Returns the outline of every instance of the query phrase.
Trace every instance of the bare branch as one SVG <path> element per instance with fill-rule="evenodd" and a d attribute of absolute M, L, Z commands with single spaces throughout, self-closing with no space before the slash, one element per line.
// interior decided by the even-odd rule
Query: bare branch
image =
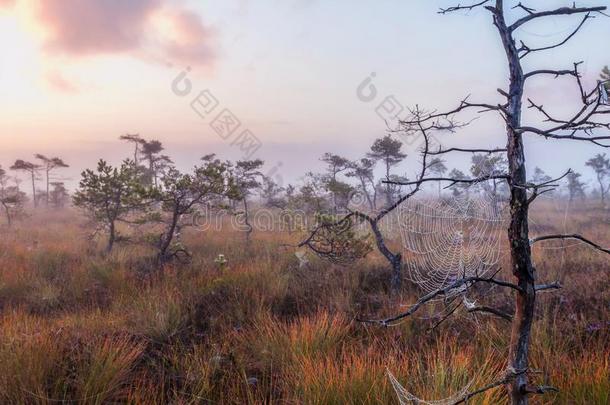
<path fill-rule="evenodd" d="M 310 243 L 314 238 L 319 230 L 325 228 L 338 226 L 343 224 L 349 220 L 349 219 L 355 215 L 355 213 L 350 213 L 342 218 L 336 221 L 331 223 L 329 222 L 325 222 L 317 226 L 310 234 L 306 239 L 299 243 L 296 247 L 300 247 L 307 246 L 311 248 Z"/>
<path fill-rule="evenodd" d="M 489 3 L 490 0 L 484 0 L 477 3 L 470 5 L 464 5 L 459 4 L 456 6 L 450 7 L 445 9 L 441 8 L 438 13 L 441 14 L 445 14 L 463 10 L 468 11 L 470 11 L 476 8 L 484 5 L 488 3 Z"/>
<path fill-rule="evenodd" d="M 390 263 L 395 271 L 394 275 L 399 274 L 402 259 L 400 253 L 395 253 L 390 250 L 385 243 L 383 235 L 379 229 L 378 223 L 388 214 L 393 211 L 402 203 L 417 193 L 421 187 L 421 183 L 416 183 L 413 189 L 393 203 L 385 207 L 374 217 L 358 211 L 351 211 L 344 217 L 336 221 L 328 221 L 316 227 L 304 241 L 297 245 L 298 247 L 307 246 L 315 253 L 332 261 L 338 262 L 344 254 L 340 251 L 346 252 L 345 246 L 335 243 L 330 238 L 325 237 L 325 233 L 334 231 L 345 232 L 352 226 L 351 219 L 354 218 L 367 222 L 375 238 L 377 248 Z M 424 127 L 418 120 L 417 123 L 420 131 L 424 137 L 423 159 L 418 180 L 424 177 L 428 168 L 427 159 L 430 146 L 430 142 L 428 134 L 429 127 Z M 417 107 L 413 112 L 417 117 L 421 117 L 421 113 Z M 393 277 L 393 286 L 399 285 L 399 278 Z M 318 246 L 322 241 L 323 249 Z"/>
<path fill-rule="evenodd" d="M 542 395 L 547 393 L 548 392 L 558 392 L 560 391 L 556 387 L 544 385 L 539 386 L 535 386 L 527 385 L 524 389 L 525 393 L 530 394 L 540 394 Z"/>
<path fill-rule="evenodd" d="M 381 183 L 389 184 L 407 186 L 409 185 L 420 184 L 433 181 L 438 182 L 450 182 L 450 184 L 444 188 L 452 187 L 454 185 L 459 183 L 470 184 L 475 184 L 490 180 L 498 179 L 505 180 L 510 180 L 510 176 L 505 174 L 503 175 L 492 175 L 484 176 L 476 178 L 468 179 L 462 179 L 443 177 L 435 177 L 420 179 L 416 181 L 404 182 L 385 180 Z"/>
<path fill-rule="evenodd" d="M 454 305 L 452 309 L 448 312 L 438 321 L 432 326 L 426 331 L 429 332 L 435 329 L 450 317 L 451 317 L 456 310 L 461 307 L 462 304 L 459 302 L 455 305 Z"/>
<path fill-rule="evenodd" d="M 558 182 L 570 174 L 573 171 L 569 168 L 563 175 L 557 178 L 549 180 L 545 182 L 536 184 L 532 183 L 528 183 L 524 185 L 520 185 L 516 184 L 512 185 L 515 187 L 527 189 L 533 189 L 532 195 L 528 198 L 527 203 L 529 204 L 533 203 L 536 198 L 545 193 L 552 191 L 559 186 Z"/>
<path fill-rule="evenodd" d="M 478 153 L 486 153 L 490 154 L 495 153 L 502 153 L 507 151 L 507 148 L 487 149 L 473 149 L 455 148 L 451 148 L 443 150 L 439 149 L 438 151 L 432 151 L 427 153 L 430 155 L 437 155 L 444 154 L 452 152 Z"/>
<path fill-rule="evenodd" d="M 452 405 L 456 405 L 464 403 L 468 403 L 471 398 L 495 388 L 506 385 L 510 383 L 519 376 L 526 373 L 528 370 L 520 370 L 508 369 L 504 378 L 489 384 L 477 390 L 470 392 L 452 404 Z M 559 392 L 557 388 L 550 386 L 528 386 L 530 385 L 524 387 L 524 393 L 529 394 L 544 394 L 547 392 Z"/>
<path fill-rule="evenodd" d="M 558 281 L 553 283 L 548 284 L 538 285 L 535 286 L 535 291 L 539 291 L 556 290 L 563 288 L 563 287 Z"/>
<path fill-rule="evenodd" d="M 474 307 L 468 308 L 467 312 L 471 313 L 478 312 L 483 312 L 492 314 L 497 316 L 509 322 L 512 322 L 513 318 L 513 316 L 497 309 L 491 307 L 483 306 L 476 306 Z"/>
<path fill-rule="evenodd" d="M 589 7 L 576 7 L 575 5 L 571 7 L 564 7 L 553 10 L 546 11 L 534 13 L 530 13 L 526 16 L 518 20 L 509 27 L 508 27 L 510 32 L 514 31 L 521 26 L 535 19 L 550 16 L 567 15 L 595 13 L 602 13 L 607 10 L 607 6 Z"/>
<path fill-rule="evenodd" d="M 528 7 L 527 7 L 520 2 L 515 6 L 511 9 L 515 9 L 519 8 L 523 10 L 529 14 L 534 14 L 534 13 L 536 10 L 532 8 Z"/>
<path fill-rule="evenodd" d="M 468 101 L 469 95 L 460 102 L 459 106 L 452 110 L 440 113 L 435 111 L 425 114 L 420 113 L 416 115 L 414 119 L 401 120 L 399 124 L 407 131 L 413 128 L 419 129 L 419 125 L 423 125 L 427 123 L 433 122 L 433 123 L 440 119 L 448 119 L 456 114 L 465 110 L 477 108 L 482 112 L 496 111 L 501 113 L 506 114 L 506 105 L 494 105 L 483 103 L 472 103 Z M 450 129 L 445 126 L 440 128 L 434 127 L 426 129 Z M 452 124 L 454 123 L 450 120 Z"/>
<path fill-rule="evenodd" d="M 527 56 L 531 53 L 554 49 L 559 47 L 565 44 L 577 34 L 581 29 L 584 25 L 588 19 L 595 18 L 589 13 L 587 13 L 581 22 L 573 32 L 560 42 L 549 46 L 537 48 L 531 48 L 526 45 L 522 40 L 521 43 L 521 48 L 518 49 L 518 52 L 524 52 L 519 57 L 521 60 Z"/>
<path fill-rule="evenodd" d="M 460 399 L 451 405 L 456 405 L 466 403 L 473 397 L 495 388 L 509 384 L 512 381 L 517 377 L 527 372 L 527 370 L 515 370 L 509 369 L 506 373 L 505 377 L 495 382 L 489 384 L 477 390 L 471 392 L 465 395 Z"/>
<path fill-rule="evenodd" d="M 543 69 L 539 70 L 536 70 L 528 73 L 524 75 L 524 79 L 526 79 L 539 75 L 551 75 L 555 76 L 555 78 L 562 76 L 569 75 L 577 77 L 579 73 L 572 70 L 558 70 Z"/>
<path fill-rule="evenodd" d="M 418 121 L 417 125 L 424 138 L 424 147 L 422 153 L 423 158 L 419 175 L 418 180 L 412 183 L 416 186 L 406 195 L 400 197 L 395 203 L 381 210 L 374 220 L 377 222 L 395 209 L 405 201 L 413 196 L 420 190 L 422 182 L 428 168 L 427 162 L 427 158 L 429 154 L 430 143 L 427 129 L 423 127 L 422 123 Z M 418 108 L 416 108 L 416 114 L 418 117 L 420 113 Z"/>
<path fill-rule="evenodd" d="M 574 239 L 579 240 L 595 249 L 600 251 L 604 253 L 610 254 L 610 249 L 604 248 L 596 243 L 589 240 L 578 234 L 556 234 L 550 235 L 541 236 L 531 239 L 530 244 L 534 244 L 542 241 L 553 240 L 557 240 Z"/>
<path fill-rule="evenodd" d="M 528 126 L 521 127 L 515 130 L 520 133 L 524 133 L 528 132 L 542 136 L 546 138 L 575 140 L 591 142 L 603 147 L 610 147 L 610 144 L 603 143 L 600 141 L 610 141 L 610 135 L 594 135 L 594 131 L 600 129 L 606 129 L 610 130 L 610 121 L 599 122 L 594 119 L 597 117 L 610 117 L 610 109 L 608 105 L 604 104 L 604 98 L 601 88 L 605 82 L 599 83 L 591 92 L 586 92 L 583 87 L 578 70 L 579 63 L 574 63 L 575 68 L 571 75 L 575 77 L 580 90 L 582 102 L 582 107 L 571 118 L 566 120 L 554 117 L 542 106 L 529 99 L 529 107 L 537 110 L 546 118 L 545 121 L 556 125 L 547 129 Z"/>
<path fill-rule="evenodd" d="M 424 305 L 440 296 L 447 296 L 451 291 L 466 285 L 467 288 L 479 282 L 494 284 L 504 287 L 511 288 L 517 291 L 522 291 L 519 286 L 501 280 L 497 280 L 492 277 L 488 278 L 476 277 L 465 277 L 449 285 L 431 292 L 423 296 L 406 311 L 396 316 L 382 320 L 359 320 L 360 322 L 376 324 L 384 326 L 388 326 L 395 322 L 403 319 L 411 315 Z"/>
<path fill-rule="evenodd" d="M 529 127 L 522 127 L 521 130 L 542 136 L 546 138 L 564 140 L 572 140 L 590 142 L 604 148 L 610 148 L 610 144 L 603 143 L 600 141 L 610 141 L 610 136 L 595 136 L 591 137 L 574 135 L 578 131 L 588 131 L 594 128 L 590 127 L 581 127 L 570 134 L 562 135 L 555 134 L 540 130 L 535 128 Z"/>

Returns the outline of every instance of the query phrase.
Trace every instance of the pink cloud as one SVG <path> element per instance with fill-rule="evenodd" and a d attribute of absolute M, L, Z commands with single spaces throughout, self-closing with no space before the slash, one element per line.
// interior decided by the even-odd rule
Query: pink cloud
<path fill-rule="evenodd" d="M 215 55 L 210 45 L 214 35 L 212 31 L 203 25 L 198 15 L 193 12 L 182 10 L 168 12 L 167 16 L 176 30 L 176 37 L 166 41 L 165 45 L 166 57 L 171 60 L 180 61 L 189 64 L 208 64 L 212 63 Z"/>
<path fill-rule="evenodd" d="M 60 73 L 56 71 L 49 71 L 45 77 L 47 84 L 53 89 L 60 92 L 65 93 L 75 93 L 79 91 L 78 86 L 74 83 L 68 80 Z"/>
<path fill-rule="evenodd" d="M 7 7 L 12 7 L 15 3 L 16 0 L 0 0 L 0 8 Z"/>
<path fill-rule="evenodd" d="M 39 3 L 39 14 L 40 22 L 49 30 L 50 36 L 47 44 L 51 49 L 73 54 L 101 53 L 127 51 L 136 49 L 140 46 L 148 15 L 160 5 L 160 0 L 106 0 L 102 1 L 94 0 L 46 0 Z"/>
<path fill-rule="evenodd" d="M 151 37 L 155 37 L 155 29 L 151 16 L 161 13 L 168 16 L 178 35 L 171 38 L 160 38 L 158 48 L 152 51 L 160 55 L 159 59 L 165 59 L 173 62 L 205 65 L 212 64 L 214 57 L 211 42 L 213 38 L 209 29 L 204 26 L 199 15 L 193 12 L 171 8 L 169 0 L 45 0 L 39 3 L 37 16 L 39 21 L 49 34 L 46 44 L 48 50 L 74 56 L 128 52 L 141 53 L 146 46 L 146 52 L 152 52 L 148 46 Z"/>

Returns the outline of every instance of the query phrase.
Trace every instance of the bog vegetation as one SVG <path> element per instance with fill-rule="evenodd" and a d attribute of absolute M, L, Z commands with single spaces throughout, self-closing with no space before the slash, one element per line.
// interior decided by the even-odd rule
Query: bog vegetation
<path fill-rule="evenodd" d="M 505 52 L 510 76 L 501 103 L 472 102 L 467 98 L 447 112 L 414 108 L 358 158 L 328 152 L 319 159 L 326 165 L 323 173 L 306 172 L 297 184 L 282 184 L 280 177 L 266 175 L 260 159 L 229 161 L 208 153 L 188 172 L 179 171 L 161 142 L 133 134 L 120 136 L 127 158 L 116 166 L 102 160 L 82 173 L 78 186 L 71 195 L 56 174 L 70 163 L 35 152 L 33 160 L 19 159 L 0 172 L 0 337 L 0 403 L 316 403 L 324 404 L 401 403 L 558 403 L 603 404 L 610 403 L 609 278 L 610 212 L 606 204 L 610 187 L 610 160 L 601 152 L 584 162 L 588 176 L 570 169 L 555 179 L 537 167 L 528 174 L 523 139 L 525 135 L 609 147 L 608 68 L 590 91 L 585 89 L 578 62 L 569 70 L 542 69 L 526 72 L 522 62 L 530 54 L 560 47 L 606 7 L 567 7 L 539 12 L 520 3 L 509 17 L 502 0 L 485 1 L 442 9 L 442 15 L 485 7 L 491 16 Z M 529 98 L 527 106 L 542 117 L 542 124 L 522 123 L 526 82 L 547 75 L 575 80 L 581 109 L 569 118 L 559 117 Z M 473 118 L 461 118 L 470 111 L 497 116 L 505 127 L 506 147 L 443 148 L 435 136 L 464 129 Z M 547 17 L 583 15 L 582 23 L 560 44 L 537 48 L 518 41 L 518 28 Z M 444 157 L 451 152 L 468 155 L 470 166 L 450 168 Z M 417 136 L 419 152 L 408 157 L 402 141 Z M 420 164 L 414 175 L 402 172 L 402 163 L 409 158 Z"/>
<path fill-rule="evenodd" d="M 403 274 L 397 288 L 391 264 L 365 228 L 327 235 L 339 247 L 337 261 L 308 248 L 294 249 L 314 228 L 345 215 L 343 209 L 356 200 L 363 211 L 399 198 L 401 192 L 374 179 L 372 155 L 354 162 L 334 155 L 324 155 L 328 173 L 308 174 L 301 185 L 281 187 L 261 174 L 259 161 L 232 164 L 207 155 L 191 174 L 181 174 L 170 166 L 157 173 L 158 188 L 147 168 L 128 160 L 117 168 L 101 161 L 96 169 L 85 171 L 71 207 L 66 192 L 51 191 L 47 210 L 46 192 L 37 192 L 40 207 L 10 204 L 11 226 L 5 213 L 0 246 L 0 292 L 2 347 L 0 351 L 0 403 L 54 403 L 60 401 L 151 403 L 397 403 L 397 396 L 385 373 L 387 368 L 412 394 L 429 399 L 449 397 L 470 383 L 473 388 L 484 386 L 501 372 L 509 336 L 507 320 L 461 308 L 443 322 L 445 302 L 435 302 L 415 319 L 387 328 L 363 324 L 356 319 L 380 319 L 394 314 L 399 305 L 416 302 L 421 290 Z M 542 279 L 560 281 L 563 290 L 541 294 L 531 354 L 536 381 L 561 388 L 544 400 L 561 403 L 606 403 L 610 397 L 608 331 L 609 263 L 602 253 L 581 244 L 551 243 L 533 251 Z M 609 245 L 608 214 L 592 184 L 588 194 L 573 193 L 569 182 L 539 203 L 533 216 L 535 231 L 558 232 L 569 228 Z M 504 161 L 476 154 L 465 178 L 476 176 L 487 166 L 502 167 Z M 274 213 L 275 227 L 246 226 L 245 208 L 253 218 L 261 211 Z M 211 212 L 224 214 L 208 228 L 193 215 L 203 204 Z M 441 191 L 440 199 L 451 199 L 462 193 L 483 193 L 483 187 L 459 187 Z M 388 250 L 401 252 L 400 238 L 379 222 Z M 492 304 L 509 314 L 512 310 L 510 292 L 495 294 Z M 406 160 L 400 142 L 383 138 L 373 143 L 390 145 L 386 153 Z M 500 403 L 507 399 L 501 390 L 488 391 L 474 403 Z M 25 204 L 25 196 L 3 171 L 4 193 L 16 193 Z M 591 159 L 591 166 L 601 161 L 603 186 L 609 163 L 602 154 Z M 505 184 L 496 188 L 501 200 L 507 197 Z M 535 181 L 549 180 L 538 168 Z M 450 171 L 439 158 L 439 174 Z M 428 198 L 439 198 L 438 191 L 431 187 Z M 509 268 L 505 254 L 498 267 Z M 356 197 L 345 190 L 360 190 Z M 370 169 L 363 174 L 363 160 Z M 572 214 L 564 221 L 566 209 Z"/>

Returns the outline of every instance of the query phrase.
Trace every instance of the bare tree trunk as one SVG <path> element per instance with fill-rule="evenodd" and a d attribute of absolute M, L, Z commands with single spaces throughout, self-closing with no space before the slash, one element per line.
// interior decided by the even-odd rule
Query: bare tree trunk
<path fill-rule="evenodd" d="M 159 246 L 159 252 L 157 258 L 159 263 L 163 263 L 167 261 L 168 257 L 167 252 L 170 246 L 173 239 L 176 228 L 181 215 L 176 206 L 172 214 L 172 221 L 169 226 L 164 235 L 162 235 L 161 240 Z"/>
<path fill-rule="evenodd" d="M 332 192 L 333 204 L 333 213 L 336 214 L 337 214 L 338 210 L 337 198 L 337 194 L 336 191 L 334 191 Z M 333 186 L 336 187 L 336 173 L 333 173 Z M 244 206 L 245 204 L 245 199 L 244 201 Z"/>
<path fill-rule="evenodd" d="M 366 186 L 366 183 L 364 178 L 361 178 L 361 186 L 362 188 L 368 203 L 371 210 L 374 210 L 374 207 L 372 199 L 370 194 Z"/>
<path fill-rule="evenodd" d="M 400 253 L 395 254 L 390 251 L 386 244 L 382 234 L 378 226 L 378 221 L 374 219 L 370 219 L 369 222 L 375 237 L 376 244 L 378 249 L 388 261 L 390 263 L 392 270 L 390 281 L 390 286 L 393 291 L 398 291 L 402 284 L 402 257 Z"/>
<path fill-rule="evenodd" d="M 393 201 L 392 194 L 392 187 L 388 182 L 386 185 L 386 205 L 388 206 L 392 205 Z M 386 164 L 386 180 L 390 181 L 390 165 L 387 161 Z"/>
<path fill-rule="evenodd" d="M 49 203 L 49 177 L 50 171 L 48 170 L 46 170 L 46 202 L 45 204 L 48 209 Z"/>
<path fill-rule="evenodd" d="M 110 225 L 109 236 L 106 251 L 107 254 L 111 252 L 113 248 L 116 239 L 116 235 L 115 222 L 111 220 Z"/>
<path fill-rule="evenodd" d="M 392 274 L 390 282 L 391 288 L 394 291 L 399 291 L 402 285 L 402 257 L 400 253 L 398 253 L 391 258 Z"/>
<path fill-rule="evenodd" d="M 151 160 L 150 167 L 151 174 L 154 187 L 156 188 L 158 187 L 157 174 L 153 161 L 154 160 Z"/>
<path fill-rule="evenodd" d="M 605 204 L 605 188 L 603 184 L 603 180 L 598 173 L 597 177 L 600 187 L 601 199 L 601 203 L 603 207 Z"/>
<path fill-rule="evenodd" d="M 243 201 L 244 211 L 244 217 L 245 225 L 247 226 L 246 235 L 246 241 L 250 243 L 250 236 L 253 231 L 253 228 L 249 222 L 249 213 L 248 209 L 247 198 L 244 197 Z"/>
<path fill-rule="evenodd" d="M 495 178 L 493 181 L 493 212 L 494 216 L 497 216 L 499 212 L 498 200 L 497 187 L 497 181 Z"/>
<path fill-rule="evenodd" d="M 9 206 L 3 203 L 2 205 L 3 205 L 7 219 L 7 223 L 10 228 L 12 224 L 12 220 L 10 211 Z"/>
<path fill-rule="evenodd" d="M 377 210 L 377 188 L 374 182 L 372 182 L 373 192 L 373 210 Z"/>
<path fill-rule="evenodd" d="M 517 374 L 508 387 L 512 405 L 528 405 L 527 388 L 528 378 L 527 378 L 529 346 L 535 306 L 535 270 L 532 264 L 528 224 L 528 201 L 527 190 L 520 185 L 526 184 L 526 174 L 524 148 L 521 134 L 517 131 L 521 124 L 522 100 L 525 80 L 516 45 L 511 33 L 505 22 L 502 0 L 496 0 L 495 23 L 499 31 L 509 63 L 510 71 L 510 82 L 507 113 L 507 155 L 509 163 L 510 185 L 511 196 L 510 201 L 510 221 L 508 236 L 511 252 L 511 267 L 521 291 L 517 292 L 515 303 L 515 313 L 512 327 L 509 351 L 509 365 Z"/>
<path fill-rule="evenodd" d="M 38 204 L 36 196 L 35 183 L 35 173 L 33 170 L 31 173 L 32 191 L 33 201 L 35 209 L 37 206 L 38 208 Z"/>

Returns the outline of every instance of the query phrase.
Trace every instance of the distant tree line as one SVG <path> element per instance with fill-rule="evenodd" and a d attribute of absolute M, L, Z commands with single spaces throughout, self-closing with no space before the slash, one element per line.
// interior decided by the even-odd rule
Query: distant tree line
<path fill-rule="evenodd" d="M 343 213 L 354 205 L 371 213 L 377 212 L 399 200 L 405 189 L 400 184 L 409 180 L 407 174 L 394 171 L 407 157 L 402 142 L 389 134 L 374 141 L 369 150 L 363 157 L 354 160 L 332 153 L 325 153 L 320 159 L 326 166 L 323 173 L 308 172 L 303 176 L 301 185 L 282 185 L 262 173 L 263 160 L 226 161 L 221 164 L 212 154 L 202 158 L 203 167 L 212 164 L 222 172 L 226 190 L 216 193 L 215 201 L 224 200 L 225 205 L 217 205 L 229 209 L 243 220 L 246 238 L 252 233 L 250 218 L 251 204 L 257 197 L 262 206 L 285 211 L 284 219 L 289 220 L 291 211 L 300 211 L 310 215 L 318 213 L 333 214 Z M 83 171 L 81 185 L 73 200 L 74 205 L 93 209 L 83 196 L 84 190 L 128 191 L 126 205 L 122 206 L 122 193 L 118 198 L 114 214 L 105 213 L 108 221 L 115 215 L 119 221 L 123 211 L 131 217 L 136 207 L 128 201 L 144 190 L 148 192 L 140 195 L 144 202 L 146 196 L 152 201 L 151 190 L 156 190 L 157 198 L 167 206 L 171 198 L 168 189 L 177 193 L 184 192 L 185 182 L 195 182 L 190 191 L 201 181 L 196 172 L 188 175 L 179 172 L 170 157 L 162 153 L 165 147 L 159 140 L 147 140 L 136 134 L 126 134 L 119 138 L 133 145 L 133 156 L 115 169 L 102 160 L 95 171 Z M 70 195 L 63 181 L 54 180 L 54 172 L 69 167 L 62 158 L 35 154 L 32 161 L 17 159 L 8 169 L 26 175 L 30 186 L 30 199 L 21 189 L 21 180 L 16 176 L 12 176 L 0 166 L 0 212 L 8 225 L 25 215 L 27 201 L 31 200 L 34 208 L 42 206 L 52 209 L 61 209 L 70 205 Z M 440 177 L 445 176 L 465 180 L 505 172 L 507 165 L 506 157 L 487 153 L 472 154 L 468 175 L 457 168 L 449 169 L 443 159 L 436 157 L 430 159 L 427 165 L 429 173 Z M 596 184 L 591 189 L 590 196 L 605 205 L 610 189 L 610 160 L 605 153 L 600 153 L 586 161 L 585 165 L 592 170 Z M 586 185 L 580 172 L 570 172 L 565 178 L 565 194 L 569 201 L 586 198 Z M 508 188 L 505 181 L 493 179 L 476 185 L 499 201 L 508 197 Z M 178 207 L 176 214 L 178 219 L 206 202 L 211 194 L 197 197 L 187 208 Z M 450 196 L 457 197 L 474 189 L 466 183 L 457 183 L 448 190 Z M 552 179 L 541 169 L 536 167 L 533 172 L 532 183 L 541 183 Z M 166 254 L 170 238 L 166 234 L 160 243 L 162 255 Z M 444 194 L 439 182 L 437 193 L 440 199 Z M 110 240 L 107 250 L 111 250 L 117 235 Z M 37 186 L 38 180 L 44 180 L 42 189 Z M 130 181 L 140 188 L 129 188 Z M 376 176 L 379 167 L 382 176 Z M 179 220 L 174 228 L 180 228 Z"/>

